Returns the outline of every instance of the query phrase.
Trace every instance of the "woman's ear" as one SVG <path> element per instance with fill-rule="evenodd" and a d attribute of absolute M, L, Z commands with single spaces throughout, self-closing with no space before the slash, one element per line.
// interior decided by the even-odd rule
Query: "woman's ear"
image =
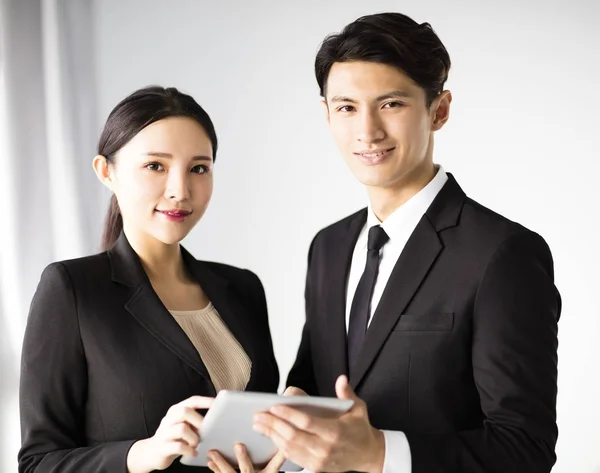
<path fill-rule="evenodd" d="M 113 186 L 112 176 L 112 172 L 110 166 L 106 157 L 102 155 L 98 155 L 94 157 L 92 164 L 97 177 L 100 181 L 112 191 L 114 191 Z"/>

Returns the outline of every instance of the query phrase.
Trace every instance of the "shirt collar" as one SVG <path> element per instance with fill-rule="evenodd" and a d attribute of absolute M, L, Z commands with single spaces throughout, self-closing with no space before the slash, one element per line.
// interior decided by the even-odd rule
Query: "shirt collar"
<path fill-rule="evenodd" d="M 391 241 L 400 236 L 407 227 L 413 229 L 429 207 L 448 179 L 446 172 L 440 164 L 437 173 L 431 181 L 421 190 L 393 212 L 382 222 L 376 217 L 370 204 L 368 206 L 367 222 L 366 227 L 367 231 L 363 233 L 364 241 L 360 244 L 366 248 L 368 229 L 376 225 L 381 225 L 389 237 Z"/>

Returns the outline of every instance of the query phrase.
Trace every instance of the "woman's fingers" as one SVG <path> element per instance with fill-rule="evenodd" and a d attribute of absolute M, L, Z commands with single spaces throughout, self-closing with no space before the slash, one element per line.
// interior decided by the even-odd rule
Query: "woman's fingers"
<path fill-rule="evenodd" d="M 185 423 L 178 423 L 163 429 L 160 436 L 168 442 L 177 441 L 182 442 L 194 449 L 195 449 L 199 442 L 199 436 L 195 430 L 192 427 Z"/>
<path fill-rule="evenodd" d="M 254 467 L 250 458 L 248 455 L 247 450 L 243 444 L 236 444 L 234 448 L 235 453 L 240 473 L 254 473 Z"/>
<path fill-rule="evenodd" d="M 185 407 L 195 409 L 209 409 L 214 401 L 214 398 L 210 397 L 198 396 L 192 396 L 179 403 Z"/>
<path fill-rule="evenodd" d="M 198 413 L 194 408 L 186 407 L 181 403 L 170 408 L 162 422 L 166 424 L 188 423 L 197 430 L 199 430 L 203 420 L 203 416 Z"/>
<path fill-rule="evenodd" d="M 192 447 L 185 443 L 181 441 L 173 440 L 165 443 L 166 450 L 165 454 L 169 456 L 177 457 L 183 455 L 192 457 L 196 457 L 196 450 Z"/>
<path fill-rule="evenodd" d="M 219 452 L 212 449 L 209 453 L 210 462 L 209 460 L 209 468 L 216 473 L 235 473 L 235 470 Z M 211 462 L 213 467 L 211 467 Z"/>
<path fill-rule="evenodd" d="M 277 454 L 271 459 L 267 465 L 262 471 L 261 473 L 275 473 L 279 472 L 281 467 L 286 459 L 281 450 L 278 450 Z"/>
<path fill-rule="evenodd" d="M 218 451 L 212 450 L 209 453 L 210 460 L 207 466 L 215 473 L 236 473 L 234 468 Z M 240 471 L 240 473 L 255 473 L 255 469 L 249 456 L 246 447 L 242 444 L 236 444 L 234 450 L 238 464 L 237 467 Z M 259 472 L 261 473 L 278 473 L 281 467 L 285 461 L 285 457 L 281 451 L 278 451 L 276 455 L 272 458 L 264 469 Z"/>

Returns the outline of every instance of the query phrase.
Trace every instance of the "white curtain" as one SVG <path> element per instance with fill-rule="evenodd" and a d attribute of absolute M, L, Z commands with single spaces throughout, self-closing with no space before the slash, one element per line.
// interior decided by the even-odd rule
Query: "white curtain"
<path fill-rule="evenodd" d="M 16 472 L 16 456 L 20 443 L 18 415 L 18 379 L 20 350 L 29 304 L 43 268 L 52 261 L 82 256 L 98 250 L 103 208 L 107 199 L 91 169 L 99 128 L 95 103 L 93 28 L 93 0 L 0 0 L 0 335 L 0 410 L 0 471 Z"/>

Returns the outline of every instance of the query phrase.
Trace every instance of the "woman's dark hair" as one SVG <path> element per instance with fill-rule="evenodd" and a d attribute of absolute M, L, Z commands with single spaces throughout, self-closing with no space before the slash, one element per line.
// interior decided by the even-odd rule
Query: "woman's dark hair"
<path fill-rule="evenodd" d="M 123 100 L 113 109 L 109 115 L 99 140 L 98 149 L 98 154 L 104 156 L 109 164 L 114 164 L 115 154 L 143 129 L 153 123 L 169 117 L 188 117 L 197 121 L 204 129 L 208 135 L 212 145 L 214 162 L 216 158 L 218 143 L 214 126 L 208 114 L 192 97 L 181 92 L 174 88 L 165 88 L 157 86 L 151 86 L 137 90 Z M 113 194 L 105 221 L 101 245 L 102 251 L 109 249 L 117 240 L 123 228 L 122 215 L 115 195 Z"/>
<path fill-rule="evenodd" d="M 443 86 L 447 79 L 451 64 L 449 54 L 429 23 L 419 24 L 407 16 L 399 13 L 381 13 L 362 17 L 347 25 L 340 33 L 329 35 L 321 45 L 315 60 L 315 73 L 322 97 L 326 97 L 327 79 L 332 65 L 337 62 L 366 61 L 390 65 L 402 71 L 423 89 L 426 95 L 426 104 L 428 108 L 439 93 L 443 91 Z"/>

